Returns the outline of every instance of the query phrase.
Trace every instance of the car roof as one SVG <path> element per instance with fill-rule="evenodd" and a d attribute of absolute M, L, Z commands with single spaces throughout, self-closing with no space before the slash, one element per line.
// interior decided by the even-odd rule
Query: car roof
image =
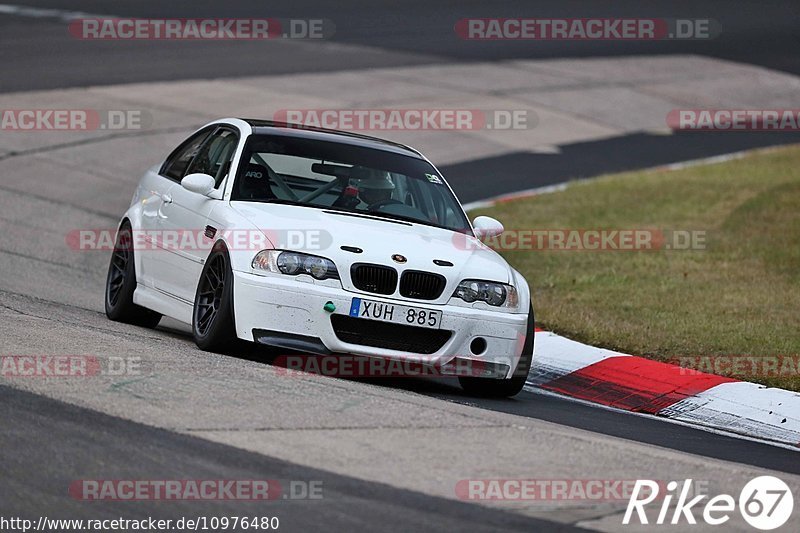
<path fill-rule="evenodd" d="M 241 118 L 253 128 L 253 134 L 266 134 L 288 136 L 336 142 L 360 146 L 402 154 L 417 158 L 424 159 L 418 151 L 403 144 L 367 135 L 350 132 L 308 126 L 299 124 L 266 120 Z"/>

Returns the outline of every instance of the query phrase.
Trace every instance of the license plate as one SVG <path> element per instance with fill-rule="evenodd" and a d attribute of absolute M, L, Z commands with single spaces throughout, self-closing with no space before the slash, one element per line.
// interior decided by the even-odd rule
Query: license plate
<path fill-rule="evenodd" d="M 360 298 L 353 298 L 349 314 L 351 317 L 355 317 L 372 320 L 436 329 L 440 328 L 442 315 L 441 311 L 368 300 Z"/>

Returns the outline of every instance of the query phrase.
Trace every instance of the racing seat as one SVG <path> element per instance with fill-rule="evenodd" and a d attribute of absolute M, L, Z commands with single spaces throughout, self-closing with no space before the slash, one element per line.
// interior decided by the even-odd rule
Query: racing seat
<path fill-rule="evenodd" d="M 272 189 L 270 176 L 275 172 L 267 166 L 255 163 L 249 163 L 245 169 L 239 182 L 238 189 L 238 198 L 248 200 L 265 200 L 277 198 Z"/>

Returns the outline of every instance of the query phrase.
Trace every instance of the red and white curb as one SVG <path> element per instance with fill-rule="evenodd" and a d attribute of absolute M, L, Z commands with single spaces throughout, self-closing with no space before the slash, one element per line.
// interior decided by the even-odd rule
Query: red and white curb
<path fill-rule="evenodd" d="M 529 390 L 544 391 L 565 396 L 581 401 L 641 414 L 662 417 L 674 422 L 793 447 L 800 447 L 800 394 L 785 390 L 686 369 L 677 366 L 583 344 L 537 328 L 534 359 L 526 386 Z M 525 190 L 465 204 L 465 211 L 490 207 L 507 202 L 565 190 L 570 182 Z M 719 163 L 752 154 L 773 151 L 778 147 L 765 147 L 655 167 L 649 170 L 671 171 L 698 165 Z"/>
<path fill-rule="evenodd" d="M 674 421 L 800 448 L 800 394 L 756 384 L 682 368 L 677 366 L 586 345 L 555 334 L 536 329 L 534 360 L 526 386 L 613 408 L 663 417 Z"/>

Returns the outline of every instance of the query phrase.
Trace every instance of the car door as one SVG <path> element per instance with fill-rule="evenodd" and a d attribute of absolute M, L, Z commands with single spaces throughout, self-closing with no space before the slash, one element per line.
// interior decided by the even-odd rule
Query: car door
<path fill-rule="evenodd" d="M 149 170 L 140 184 L 139 196 L 142 203 L 141 229 L 144 233 L 146 243 L 136 251 L 141 269 L 137 273 L 139 280 L 145 285 L 158 288 L 163 285 L 162 279 L 167 263 L 159 232 L 165 207 L 172 201 L 169 192 L 181 178 L 211 132 L 211 128 L 205 128 L 191 136 L 178 146 L 167 158 L 159 170 Z"/>
<path fill-rule="evenodd" d="M 159 219 L 160 233 L 171 239 L 168 253 L 164 254 L 165 268 L 162 276 L 160 289 L 185 302 L 191 303 L 194 299 L 196 286 L 205 260 L 210 252 L 211 238 L 207 239 L 203 236 L 213 236 L 220 225 L 213 217 L 212 211 L 221 204 L 221 200 L 184 189 L 179 183 L 175 183 L 168 191 L 169 203 L 165 204 Z M 215 190 L 222 192 L 239 139 L 238 131 L 229 126 L 220 126 L 215 129 L 202 145 L 185 171 L 183 176 L 195 173 L 210 174 L 215 180 Z"/>

